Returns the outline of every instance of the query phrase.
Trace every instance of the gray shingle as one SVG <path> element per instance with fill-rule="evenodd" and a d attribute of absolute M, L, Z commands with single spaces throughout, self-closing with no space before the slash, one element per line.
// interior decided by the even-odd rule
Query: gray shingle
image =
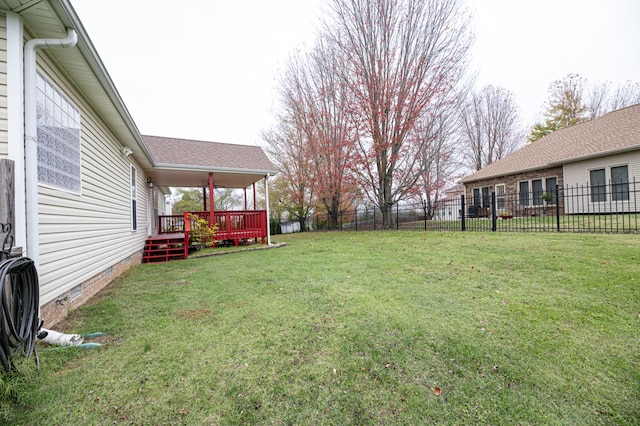
<path fill-rule="evenodd" d="M 592 120 L 563 129 L 555 131 L 535 142 L 531 143 L 502 159 L 491 164 L 461 180 L 462 184 L 484 179 L 502 176 L 560 165 L 583 159 L 611 154 L 627 150 L 640 149 L 640 104 L 614 111 Z"/>

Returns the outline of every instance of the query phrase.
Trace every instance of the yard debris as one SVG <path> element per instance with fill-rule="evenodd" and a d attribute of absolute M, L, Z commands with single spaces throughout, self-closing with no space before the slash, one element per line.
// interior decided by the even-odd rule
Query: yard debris
<path fill-rule="evenodd" d="M 37 337 L 42 341 L 51 345 L 60 346 L 72 346 L 86 348 L 93 348 L 100 347 L 101 343 L 91 342 L 85 343 L 84 340 L 105 336 L 105 333 L 101 332 L 94 332 L 81 335 L 77 334 L 67 334 L 52 330 L 41 328 Z"/>

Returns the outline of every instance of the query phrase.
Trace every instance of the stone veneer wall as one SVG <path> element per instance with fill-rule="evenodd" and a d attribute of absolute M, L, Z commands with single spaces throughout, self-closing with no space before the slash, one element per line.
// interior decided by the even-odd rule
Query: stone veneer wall
<path fill-rule="evenodd" d="M 492 193 L 495 189 L 495 185 L 505 184 L 505 191 L 509 196 L 514 197 L 518 192 L 518 183 L 525 180 L 529 181 L 535 179 L 543 179 L 549 177 L 557 177 L 557 184 L 561 189 L 564 185 L 563 174 L 563 169 L 561 165 L 557 167 L 549 168 L 488 179 L 465 183 L 465 192 L 466 204 L 471 205 L 473 198 L 473 188 L 490 187 Z M 562 200 L 560 200 L 561 215 L 563 213 Z"/>
<path fill-rule="evenodd" d="M 64 319 L 70 309 L 74 309 L 84 304 L 92 297 L 132 266 L 140 264 L 142 260 L 142 251 L 140 251 L 89 279 L 81 284 L 82 292 L 80 295 L 72 299 L 72 292 L 76 289 L 70 290 L 51 301 L 41 307 L 41 319 L 44 321 L 43 328 L 52 328 L 57 323 Z"/>

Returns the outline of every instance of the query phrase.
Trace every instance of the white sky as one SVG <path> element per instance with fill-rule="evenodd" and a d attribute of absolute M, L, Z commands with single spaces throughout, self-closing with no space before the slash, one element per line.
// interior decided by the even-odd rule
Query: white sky
<path fill-rule="evenodd" d="M 290 53 L 311 43 L 323 0 L 197 0 L 181 2 L 164 0 L 70 0 L 141 133 L 151 135 L 257 145 L 262 143 L 261 132 L 272 127 L 275 101 L 275 76 L 284 66 Z M 521 108 L 522 123 L 528 128 L 540 117 L 550 83 L 575 72 L 593 82 L 610 81 L 617 85 L 629 81 L 640 82 L 640 0 L 464 0 L 473 16 L 475 39 L 472 64 L 478 75 L 478 86 L 493 84 L 510 90 Z"/>

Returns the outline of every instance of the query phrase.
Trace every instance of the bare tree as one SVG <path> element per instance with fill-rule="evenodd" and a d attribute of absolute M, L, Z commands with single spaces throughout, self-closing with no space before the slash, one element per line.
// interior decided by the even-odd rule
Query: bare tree
<path fill-rule="evenodd" d="M 518 108 L 511 92 L 499 87 L 490 85 L 483 88 L 480 92 L 471 93 L 461 109 L 460 120 L 461 144 L 465 165 L 471 169 L 476 171 L 500 159 L 516 150 L 524 141 L 524 134 L 519 123 Z"/>
<path fill-rule="evenodd" d="M 419 119 L 428 113 L 433 101 L 439 94 L 453 89 L 462 75 L 471 40 L 468 30 L 468 17 L 462 11 L 457 0 L 331 0 L 330 13 L 324 24 L 323 38 L 328 41 L 343 63 L 342 77 L 354 96 L 353 121 L 357 128 L 359 137 L 355 151 L 356 159 L 353 170 L 366 194 L 381 209 L 384 227 L 391 227 L 393 219 L 390 208 L 414 188 L 423 171 L 419 156 L 425 151 L 426 140 L 415 135 L 415 129 Z"/>
<path fill-rule="evenodd" d="M 590 118 L 595 118 L 615 110 L 640 103 L 640 84 L 629 81 L 613 90 L 611 81 L 592 85 L 589 95 L 589 110 Z"/>

